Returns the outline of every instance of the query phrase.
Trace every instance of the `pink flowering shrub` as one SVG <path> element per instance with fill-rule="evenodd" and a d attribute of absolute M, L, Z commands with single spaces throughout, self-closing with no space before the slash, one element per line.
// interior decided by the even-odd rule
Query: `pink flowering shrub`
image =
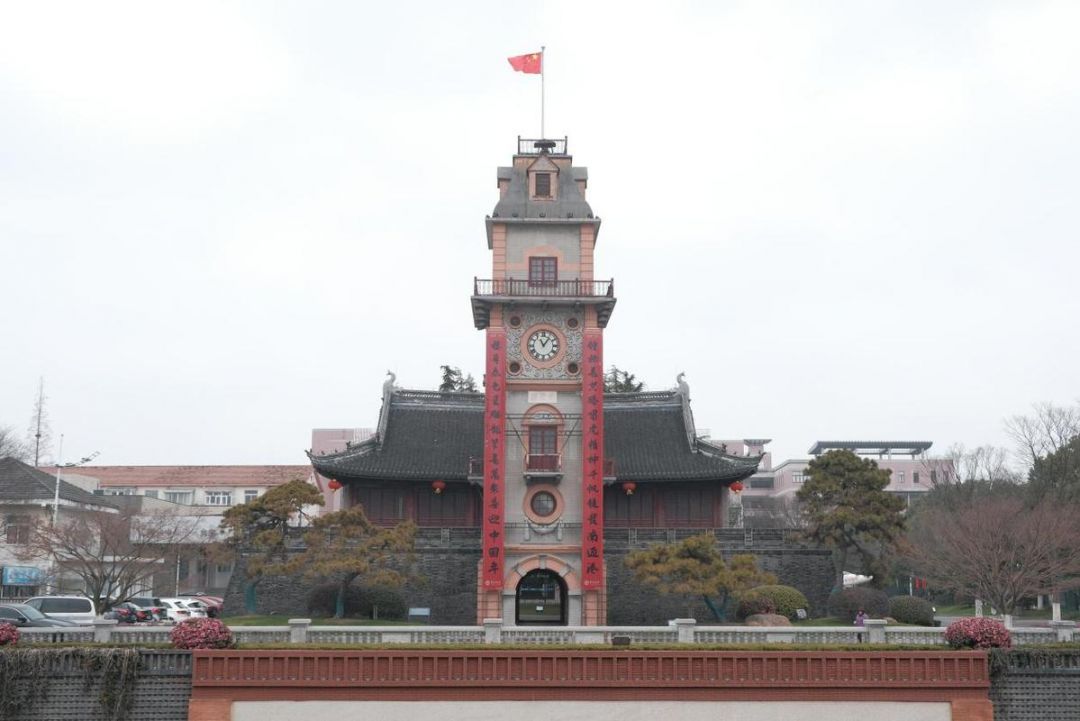
<path fill-rule="evenodd" d="M 234 646 L 235 642 L 231 631 L 226 624 L 217 619 L 211 618 L 196 618 L 186 620 L 176 625 L 171 632 L 171 640 L 174 647 L 181 649 L 211 649 L 230 648 Z"/>
<path fill-rule="evenodd" d="M 1009 632 L 1002 623 L 992 619 L 979 617 L 969 617 L 957 620 L 947 627 L 945 633 L 945 639 L 953 648 L 974 648 L 978 649 L 997 648 L 1011 648 L 1011 637 Z"/>
<path fill-rule="evenodd" d="M 0 624 L 0 646 L 7 645 L 13 645 L 17 644 L 20 635 L 17 627 L 10 623 L 4 622 Z"/>

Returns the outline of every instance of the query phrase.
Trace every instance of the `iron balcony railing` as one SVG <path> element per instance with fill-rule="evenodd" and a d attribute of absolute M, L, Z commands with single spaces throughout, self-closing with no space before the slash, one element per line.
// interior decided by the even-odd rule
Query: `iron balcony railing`
<path fill-rule="evenodd" d="M 561 470 L 561 455 L 541 454 L 531 454 L 526 457 L 526 471 L 549 471 L 556 472 Z M 483 476 L 483 459 L 478 457 L 470 457 L 468 475 L 471 477 L 478 478 Z M 615 463 L 613 459 L 604 459 L 603 464 L 603 474 L 605 478 L 615 477 Z"/>
<path fill-rule="evenodd" d="M 529 454 L 526 458 L 526 470 L 530 471 L 549 472 L 557 472 L 561 470 L 561 456 L 558 454 Z"/>
<path fill-rule="evenodd" d="M 545 150 L 550 154 L 555 155 L 566 155 L 568 148 L 568 136 L 561 139 L 543 139 L 523 138 L 518 135 L 518 155 L 538 155 Z"/>
<path fill-rule="evenodd" d="M 614 297 L 614 289 L 613 280 L 580 280 L 532 281 L 525 279 L 484 279 L 474 278 L 474 296 L 527 297 L 547 297 L 570 298 Z"/>

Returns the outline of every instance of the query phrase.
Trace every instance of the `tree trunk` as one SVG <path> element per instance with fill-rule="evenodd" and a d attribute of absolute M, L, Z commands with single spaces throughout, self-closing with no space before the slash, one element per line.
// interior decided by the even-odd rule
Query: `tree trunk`
<path fill-rule="evenodd" d="M 724 607 L 726 604 L 724 603 L 719 607 L 712 601 L 708 595 L 703 595 L 704 602 L 713 614 L 715 620 L 721 622 L 725 620 L 726 616 Z"/>
<path fill-rule="evenodd" d="M 834 579 L 834 586 L 833 591 L 838 592 L 843 590 L 843 576 L 849 552 L 847 547 L 836 548 L 834 560 L 836 575 Z"/>
<path fill-rule="evenodd" d="M 335 611 L 334 618 L 339 619 L 343 618 L 345 613 L 345 599 L 350 580 L 346 579 L 340 583 L 338 591 L 335 606 Z"/>
<path fill-rule="evenodd" d="M 256 583 L 252 582 L 248 582 L 245 586 L 244 591 L 244 603 L 245 613 L 249 615 L 255 615 L 257 611 Z"/>

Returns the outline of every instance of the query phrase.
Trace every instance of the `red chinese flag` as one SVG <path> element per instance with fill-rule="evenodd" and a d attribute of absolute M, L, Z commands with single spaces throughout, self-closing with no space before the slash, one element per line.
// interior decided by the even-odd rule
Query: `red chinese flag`
<path fill-rule="evenodd" d="M 542 71 L 542 53 L 533 53 L 529 54 L 507 58 L 513 70 L 528 74 L 540 74 Z"/>

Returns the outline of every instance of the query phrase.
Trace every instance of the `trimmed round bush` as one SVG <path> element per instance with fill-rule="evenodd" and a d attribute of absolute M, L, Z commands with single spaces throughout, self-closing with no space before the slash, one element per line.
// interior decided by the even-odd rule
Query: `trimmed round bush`
<path fill-rule="evenodd" d="M 1002 623 L 992 619 L 980 617 L 966 617 L 958 620 L 949 625 L 945 631 L 945 641 L 955 648 L 971 648 L 975 649 L 1006 648 L 1011 647 L 1011 635 Z"/>
<path fill-rule="evenodd" d="M 403 595 L 399 589 L 390 587 L 366 586 L 361 587 L 359 609 L 361 616 L 368 618 L 376 618 L 382 620 L 403 620 L 407 618 L 408 606 Z"/>
<path fill-rule="evenodd" d="M 737 620 L 744 621 L 750 616 L 766 614 L 776 614 L 776 605 L 772 599 L 764 595 L 748 593 L 739 600 L 736 612 Z"/>
<path fill-rule="evenodd" d="M 888 615 L 890 611 L 889 599 L 886 593 L 878 589 L 858 587 L 854 587 L 835 592 L 829 597 L 827 608 L 830 616 L 853 622 L 858 611 L 862 608 L 871 618 L 882 618 Z"/>
<path fill-rule="evenodd" d="M 797 610 L 801 608 L 809 611 L 809 604 L 807 598 L 796 588 L 784 585 L 772 584 L 774 585 L 764 585 L 756 587 L 743 594 L 742 598 L 764 597 L 772 601 L 776 613 L 792 620 L 797 618 Z"/>
<path fill-rule="evenodd" d="M 352 618 L 373 618 L 377 615 L 378 619 L 395 620 L 404 620 L 407 616 L 407 604 L 399 589 L 374 586 L 349 586 L 345 592 L 344 616 Z M 314 617 L 330 617 L 335 615 L 339 585 L 334 583 L 318 585 L 308 594 L 307 605 L 308 613 Z"/>
<path fill-rule="evenodd" d="M 912 596 L 894 596 L 889 601 L 889 616 L 901 623 L 929 626 L 935 625 L 934 613 L 932 604 L 927 600 Z"/>
<path fill-rule="evenodd" d="M 13 624 L 6 622 L 0 622 L 0 646 L 7 645 L 14 645 L 18 643 L 20 635 L 17 627 Z"/>
<path fill-rule="evenodd" d="M 220 649 L 233 647 L 235 642 L 232 632 L 225 623 L 217 619 L 209 618 L 194 618 L 183 621 L 174 627 L 170 634 L 173 647 L 181 649 Z"/>

